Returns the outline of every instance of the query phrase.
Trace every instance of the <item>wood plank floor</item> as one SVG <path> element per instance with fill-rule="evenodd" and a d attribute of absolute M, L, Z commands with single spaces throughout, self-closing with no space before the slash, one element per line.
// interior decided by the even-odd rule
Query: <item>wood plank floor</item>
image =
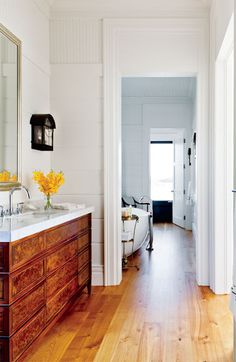
<path fill-rule="evenodd" d="M 67 314 L 42 338 L 35 345 L 25 361 L 30 362 L 91 362 L 187 362 L 228 362 L 233 361 L 232 353 L 233 345 L 233 320 L 228 308 L 228 296 L 216 296 L 206 287 L 197 287 L 195 279 L 195 263 L 194 250 L 191 233 L 170 224 L 162 224 L 154 227 L 155 250 L 150 254 L 144 248 L 137 253 L 135 259 L 140 265 L 140 270 L 130 269 L 124 272 L 122 284 L 116 287 L 94 287 L 90 298 L 84 293 Z"/>

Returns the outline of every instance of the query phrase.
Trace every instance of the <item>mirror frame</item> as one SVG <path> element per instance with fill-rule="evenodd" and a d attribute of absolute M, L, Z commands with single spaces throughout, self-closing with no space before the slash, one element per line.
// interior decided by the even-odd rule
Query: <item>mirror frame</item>
<path fill-rule="evenodd" d="M 14 187 L 21 185 L 22 175 L 22 128 L 21 111 L 22 83 L 21 85 L 22 73 L 22 41 L 18 38 L 2 24 L 0 22 L 0 33 L 7 37 L 7 38 L 17 46 L 17 176 L 18 182 L 12 182 L 0 183 L 0 191 L 8 191 Z"/>

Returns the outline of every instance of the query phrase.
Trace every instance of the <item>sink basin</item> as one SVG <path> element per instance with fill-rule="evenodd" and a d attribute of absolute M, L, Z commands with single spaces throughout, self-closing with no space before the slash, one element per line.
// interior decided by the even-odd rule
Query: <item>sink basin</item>
<path fill-rule="evenodd" d="M 40 217 L 43 216 L 48 216 L 58 214 L 60 214 L 61 210 L 51 209 L 49 210 L 43 210 L 33 211 L 32 215 Z"/>
<path fill-rule="evenodd" d="M 2 218 L 4 219 L 15 219 L 28 217 L 33 215 L 33 211 L 27 211 L 29 212 L 25 212 L 20 214 L 7 215 Z"/>
<path fill-rule="evenodd" d="M 36 218 L 49 217 L 53 215 L 60 215 L 60 214 L 65 212 L 65 210 L 54 209 L 46 210 L 42 209 L 34 210 L 30 210 L 19 214 L 9 215 L 4 216 L 2 220 L 9 220 L 7 219 L 15 220 L 19 220 L 30 218 Z"/>

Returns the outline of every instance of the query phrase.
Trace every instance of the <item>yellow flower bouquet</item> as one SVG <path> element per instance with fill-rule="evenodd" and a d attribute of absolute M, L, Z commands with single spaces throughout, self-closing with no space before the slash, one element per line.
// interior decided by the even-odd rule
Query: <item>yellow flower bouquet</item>
<path fill-rule="evenodd" d="M 8 171 L 6 170 L 2 170 L 4 171 L 0 172 L 0 182 L 17 182 L 17 176 L 16 174 L 12 174 Z"/>
<path fill-rule="evenodd" d="M 51 208 L 51 197 L 52 195 L 57 193 L 60 186 L 64 184 L 64 176 L 63 172 L 61 172 L 57 173 L 52 170 L 47 174 L 42 173 L 44 172 L 38 171 L 34 171 L 33 174 L 33 179 L 39 186 L 39 190 L 45 195 L 47 200 L 45 205 L 45 209 L 47 209 Z"/>

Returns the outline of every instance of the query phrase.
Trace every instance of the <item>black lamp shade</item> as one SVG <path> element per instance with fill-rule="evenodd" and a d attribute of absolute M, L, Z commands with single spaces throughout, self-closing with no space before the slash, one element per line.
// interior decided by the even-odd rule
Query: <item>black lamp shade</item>
<path fill-rule="evenodd" d="M 52 151 L 53 149 L 53 134 L 54 130 L 56 127 L 55 121 L 52 115 L 50 114 L 33 114 L 30 121 L 31 127 L 31 137 L 32 149 L 34 149 L 44 151 Z"/>

